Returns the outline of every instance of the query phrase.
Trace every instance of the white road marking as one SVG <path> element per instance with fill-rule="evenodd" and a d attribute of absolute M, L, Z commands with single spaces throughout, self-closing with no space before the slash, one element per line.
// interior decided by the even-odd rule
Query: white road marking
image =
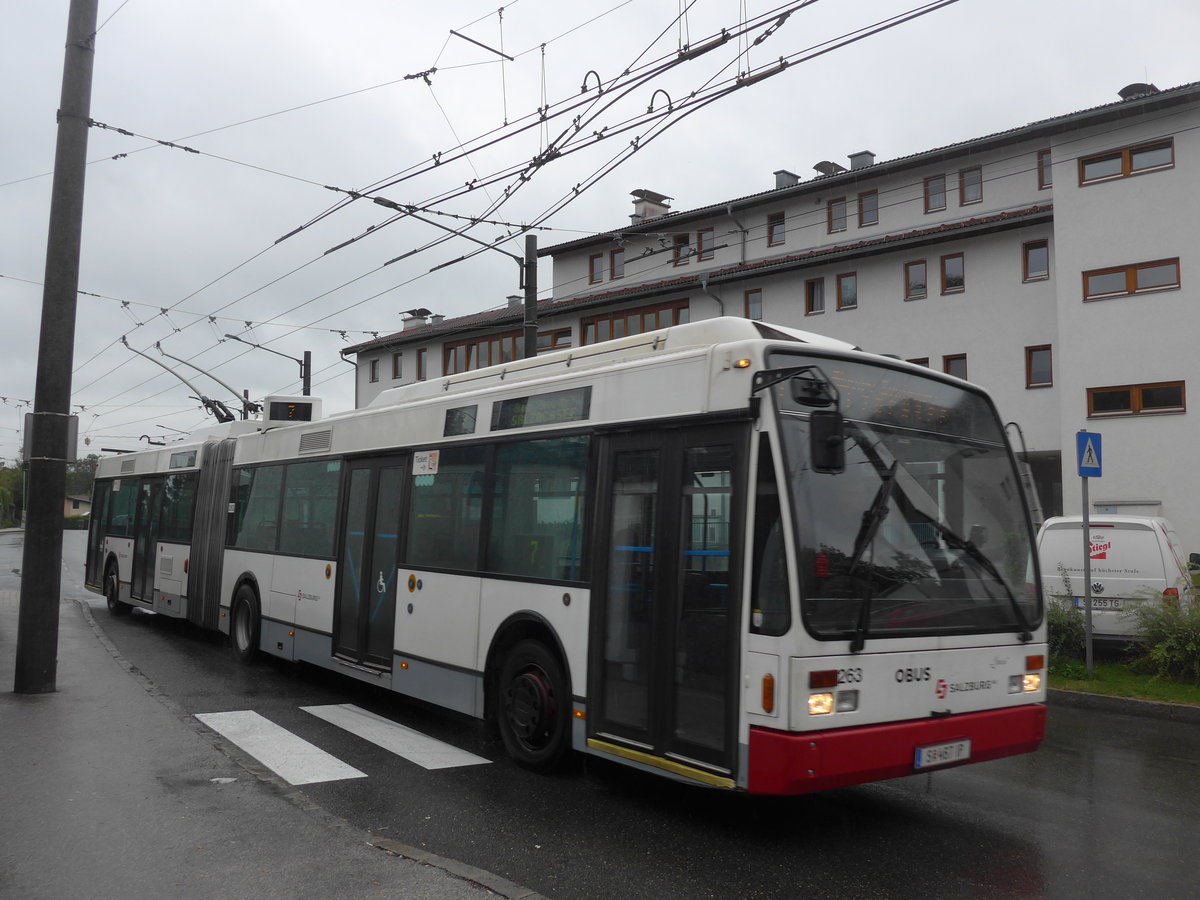
<path fill-rule="evenodd" d="M 361 772 L 253 711 L 233 711 L 219 713 L 197 714 L 196 718 L 234 743 L 291 784 L 296 785 L 353 778 L 368 777 Z"/>
<path fill-rule="evenodd" d="M 490 761 L 350 704 L 303 707 L 301 709 L 427 769 L 436 769 L 485 764 Z"/>

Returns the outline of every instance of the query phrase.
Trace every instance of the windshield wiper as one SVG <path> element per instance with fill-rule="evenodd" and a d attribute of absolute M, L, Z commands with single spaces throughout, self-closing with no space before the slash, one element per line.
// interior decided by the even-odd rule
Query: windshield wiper
<path fill-rule="evenodd" d="M 856 537 L 854 550 L 847 573 L 852 574 L 860 561 L 868 546 L 872 545 L 879 528 L 887 514 L 889 501 L 893 488 L 898 460 L 894 460 L 891 466 L 885 471 L 880 471 L 881 484 L 877 491 L 870 507 L 864 511 L 859 531 Z M 867 584 L 860 610 L 854 637 L 849 648 L 852 653 L 860 652 L 864 648 L 869 623 L 870 609 L 873 593 L 873 573 L 868 573 Z"/>

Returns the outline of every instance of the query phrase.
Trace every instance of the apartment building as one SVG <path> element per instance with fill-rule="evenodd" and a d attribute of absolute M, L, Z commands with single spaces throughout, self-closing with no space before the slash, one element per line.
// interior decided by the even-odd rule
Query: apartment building
<path fill-rule="evenodd" d="M 1198 431 L 1187 410 L 1187 385 L 1200 383 L 1200 291 L 1186 277 L 1200 243 L 1200 206 L 1194 199 L 1200 179 L 1200 82 L 1165 90 L 1144 84 L 1129 85 L 1115 102 L 884 162 L 866 151 L 816 163 L 810 179 L 781 168 L 764 191 L 682 211 L 671 209 L 672 198 L 652 190 L 633 191 L 633 215 L 615 229 L 539 250 L 553 260 L 553 299 L 539 302 L 539 349 L 569 347 L 717 315 L 745 316 L 817 332 L 970 379 L 988 388 L 1033 466 L 1045 514 L 1080 511 L 1081 493 L 1075 458 L 1075 433 L 1083 428 L 1103 435 L 1104 475 L 1089 486 L 1093 512 L 1164 515 L 1174 521 L 1188 549 L 1200 551 L 1200 478 L 1190 460 L 1188 439 Z M 522 310 L 511 306 L 447 320 L 409 322 L 405 331 L 346 349 L 357 359 L 359 406 L 390 386 L 477 368 L 521 356 Z"/>

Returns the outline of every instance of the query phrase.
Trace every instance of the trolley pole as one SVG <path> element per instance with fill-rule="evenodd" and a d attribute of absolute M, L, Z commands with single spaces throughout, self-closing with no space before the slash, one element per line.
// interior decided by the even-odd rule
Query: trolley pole
<path fill-rule="evenodd" d="M 71 455 L 70 401 L 87 148 L 98 0 L 70 0 L 50 211 L 34 408 L 29 420 L 27 468 L 29 492 L 25 525 L 14 685 L 16 693 L 43 693 L 56 691 L 56 682 L 62 554 L 62 532 L 67 460 Z"/>

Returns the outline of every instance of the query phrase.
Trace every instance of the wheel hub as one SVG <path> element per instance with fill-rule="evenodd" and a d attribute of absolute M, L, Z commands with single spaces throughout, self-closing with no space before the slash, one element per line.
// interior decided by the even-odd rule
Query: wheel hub
<path fill-rule="evenodd" d="M 514 679 L 509 693 L 508 716 L 513 732 L 527 744 L 539 745 L 545 742 L 549 723 L 553 722 L 556 704 L 548 682 L 541 670 L 527 670 Z"/>

